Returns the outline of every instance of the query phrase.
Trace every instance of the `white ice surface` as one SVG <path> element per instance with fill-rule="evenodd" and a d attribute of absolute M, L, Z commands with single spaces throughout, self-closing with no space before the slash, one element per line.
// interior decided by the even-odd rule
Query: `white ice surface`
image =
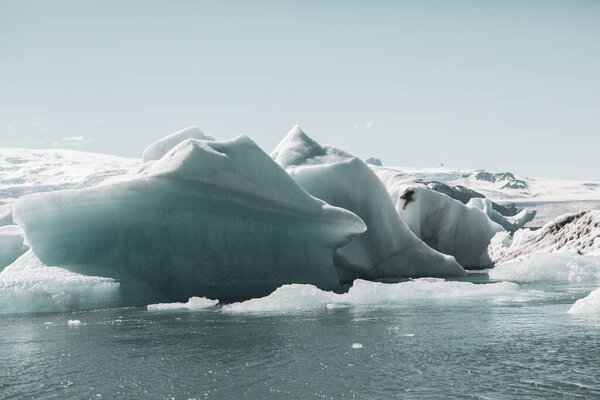
<path fill-rule="evenodd" d="M 11 313 L 48 312 L 68 311 L 113 306 L 118 303 L 119 291 L 119 284 L 111 279 L 93 276 L 86 276 L 67 271 L 61 268 L 46 266 L 29 250 L 0 273 L 0 314 Z"/>

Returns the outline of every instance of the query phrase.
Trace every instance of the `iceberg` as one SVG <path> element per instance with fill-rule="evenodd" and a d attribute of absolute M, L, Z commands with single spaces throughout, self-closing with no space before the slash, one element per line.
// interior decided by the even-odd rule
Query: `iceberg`
<path fill-rule="evenodd" d="M 476 207 L 467 206 L 441 193 L 429 189 L 423 185 L 405 185 L 403 180 L 397 182 L 395 171 L 378 169 L 376 173 L 387 189 L 395 205 L 395 209 L 402 219 L 415 234 L 432 248 L 442 253 L 454 256 L 457 261 L 465 268 L 485 268 L 493 264 L 487 249 L 491 239 L 499 232 L 504 231 L 503 227 L 491 220 L 483 211 Z"/>
<path fill-rule="evenodd" d="M 334 251 L 365 231 L 366 227 L 361 219 L 349 211 L 329 205 L 311 196 L 249 138 L 241 136 L 235 139 L 222 142 L 188 139 L 178 144 L 161 158 L 122 179 L 90 188 L 37 194 L 20 198 L 14 205 L 14 218 L 24 230 L 34 252 L 44 264 L 62 267 L 74 272 L 116 279 L 122 284 L 121 296 L 128 305 L 137 298 L 134 290 L 125 288 L 137 280 L 149 286 L 160 301 L 184 301 L 195 295 L 215 299 L 240 299 L 266 295 L 283 284 L 306 283 L 325 289 L 339 288 L 339 278 L 333 264 Z"/>
<path fill-rule="evenodd" d="M 469 206 L 476 207 L 482 210 L 491 220 L 500 225 L 509 232 L 514 232 L 524 227 L 525 224 L 533 220 L 536 214 L 536 210 L 526 209 L 523 210 L 516 215 L 511 217 L 507 217 L 495 210 L 492 203 L 489 199 L 481 198 L 471 198 L 467 204 Z"/>
<path fill-rule="evenodd" d="M 373 279 L 391 277 L 454 276 L 464 275 L 466 271 L 451 257 L 443 255 L 431 249 L 412 233 L 398 215 L 386 189 L 369 166 L 359 159 L 337 148 L 330 146 L 322 146 L 303 132 L 299 127 L 295 126 L 285 137 L 272 152 L 271 157 L 280 165 L 310 194 L 332 205 L 346 209 L 358 215 L 367 225 L 367 231 L 336 251 L 336 266 L 343 282 L 350 282 L 356 278 Z"/>
<path fill-rule="evenodd" d="M 187 139 L 209 140 L 214 142 L 214 138 L 210 135 L 204 134 L 197 126 L 192 126 L 176 132 L 153 143 L 144 150 L 143 155 L 143 161 L 145 162 L 162 158 L 166 153 L 178 144 Z"/>
<path fill-rule="evenodd" d="M 25 239 L 23 230 L 17 225 L 0 226 L 0 271 L 13 262 L 21 255 L 26 252 L 28 248 L 24 243 L 24 239 Z"/>
<path fill-rule="evenodd" d="M 165 303 L 151 304 L 147 306 L 147 311 L 157 311 L 184 310 L 197 310 L 210 308 L 215 306 L 218 304 L 218 300 L 214 300 L 203 297 L 191 297 L 187 302 L 183 303 L 184 302 Z"/>

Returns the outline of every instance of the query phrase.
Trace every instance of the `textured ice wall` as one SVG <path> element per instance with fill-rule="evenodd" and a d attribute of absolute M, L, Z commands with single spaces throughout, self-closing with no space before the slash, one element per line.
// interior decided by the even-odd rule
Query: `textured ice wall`
<path fill-rule="evenodd" d="M 203 141 L 188 139 L 179 144 L 159 160 L 149 164 L 125 180 L 88 189 L 64 191 L 27 196 L 15 203 L 15 219 L 24 229 L 35 253 L 45 264 L 65 267 L 73 271 L 119 279 L 124 285 L 128 278 L 140 279 L 169 301 L 181 301 L 193 296 L 203 296 L 216 299 L 243 298 L 265 295 L 285 283 L 310 283 L 325 289 L 336 288 L 340 282 L 333 265 L 333 251 L 366 230 L 362 220 L 349 211 L 330 206 L 308 194 L 282 169 L 249 138 L 242 136 L 226 142 Z M 122 290 L 122 296 L 129 296 L 129 290 Z"/>
<path fill-rule="evenodd" d="M 384 170 L 376 170 L 377 174 L 386 187 L 395 205 L 396 211 L 414 233 L 431 247 L 443 253 L 454 256 L 461 265 L 468 268 L 483 268 L 491 265 L 492 261 L 487 250 L 491 240 L 497 232 L 504 231 L 503 227 L 494 222 L 480 209 L 468 206 L 441 193 L 429 189 L 422 185 L 405 185 L 403 180 L 398 182 L 394 171 Z"/>
<path fill-rule="evenodd" d="M 341 150 L 331 146 L 322 146 L 309 137 L 297 126 L 292 129 L 275 149 L 271 155 L 306 191 L 328 203 L 351 211 L 363 219 L 367 226 L 367 231 L 337 251 L 336 264 L 343 281 L 350 281 L 358 277 L 369 279 L 402 276 L 416 277 L 423 276 L 452 276 L 465 274 L 463 268 L 451 257 L 445 256 L 429 248 L 409 230 L 399 217 L 384 186 L 371 169 L 361 160 Z"/>

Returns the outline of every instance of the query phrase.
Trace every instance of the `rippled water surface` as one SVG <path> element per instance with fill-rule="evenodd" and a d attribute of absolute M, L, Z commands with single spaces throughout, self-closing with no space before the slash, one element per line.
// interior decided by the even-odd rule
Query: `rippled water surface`
<path fill-rule="evenodd" d="M 578 317 L 567 313 L 571 305 L 595 287 L 521 284 L 517 293 L 489 297 L 447 300 L 429 299 L 363 306 L 352 305 L 283 313 L 228 313 L 218 307 L 196 312 L 184 311 L 150 312 L 143 308 L 115 309 L 73 313 L 0 316 L 0 399 L 132 398 L 180 399 L 349 398 L 385 399 L 396 398 L 485 398 L 489 399 L 546 398 L 600 398 L 600 320 L 592 317 Z M 68 320 L 80 320 L 80 325 L 68 324 Z"/>

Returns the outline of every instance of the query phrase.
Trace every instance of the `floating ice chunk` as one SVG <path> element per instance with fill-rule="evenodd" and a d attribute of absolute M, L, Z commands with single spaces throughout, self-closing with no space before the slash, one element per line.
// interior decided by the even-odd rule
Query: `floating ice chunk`
<path fill-rule="evenodd" d="M 352 349 L 362 349 L 363 347 L 364 346 L 360 343 L 353 343 L 351 346 Z"/>
<path fill-rule="evenodd" d="M 325 289 L 334 289 L 340 285 L 333 263 L 334 250 L 366 230 L 363 221 L 350 211 L 331 206 L 311 196 L 249 138 L 241 136 L 233 140 L 222 142 L 188 139 L 171 149 L 165 156 L 123 180 L 87 189 L 38 194 L 21 198 L 15 204 L 15 218 L 24 229 L 36 254 L 45 264 L 61 266 L 77 272 L 114 278 L 121 282 L 123 303 L 130 306 L 136 292 L 125 288 L 128 277 L 143 281 L 162 298 L 146 299 L 143 305 L 155 301 L 184 301 L 194 296 L 222 299 L 239 299 L 266 295 L 285 283 L 309 283 Z"/>
<path fill-rule="evenodd" d="M 467 206 L 443 194 L 429 189 L 422 185 L 405 185 L 403 176 L 391 170 L 377 169 L 377 175 L 385 185 L 395 205 L 395 209 L 411 230 L 421 239 L 431 247 L 442 253 L 452 255 L 462 266 L 470 268 L 483 268 L 491 265 L 492 261 L 487 250 L 489 243 L 496 233 L 504 230 L 501 226 L 494 222 L 479 208 Z"/>
<path fill-rule="evenodd" d="M 251 299 L 246 301 L 224 305 L 222 309 L 226 312 L 288 312 L 330 308 L 336 302 L 340 295 L 335 293 L 321 290 L 312 285 L 302 284 L 292 284 L 279 287 L 272 293 L 266 297 Z"/>
<path fill-rule="evenodd" d="M 45 266 L 30 250 L 24 254 L 0 273 L 0 314 L 7 313 L 51 312 L 91 309 L 114 306 L 118 304 L 119 292 L 119 284 L 111 279 L 77 274 L 60 268 Z"/>
<path fill-rule="evenodd" d="M 463 268 L 451 257 L 445 256 L 429 248 L 409 230 L 399 217 L 384 186 L 371 169 L 359 159 L 339 149 L 329 146 L 322 146 L 305 134 L 299 127 L 295 126 L 278 145 L 271 155 L 310 194 L 331 204 L 351 211 L 360 217 L 367 225 L 367 231 L 336 252 L 336 265 L 342 281 L 350 281 L 359 277 L 368 279 L 403 276 L 415 277 L 424 276 L 453 276 L 466 274 Z"/>
<path fill-rule="evenodd" d="M 243 302 L 224 305 L 222 309 L 224 312 L 241 313 L 266 313 L 299 312 L 314 310 L 327 310 L 332 303 L 337 306 L 355 306 L 393 304 L 399 305 L 417 301 L 429 302 L 434 301 L 470 300 L 493 299 L 499 296 L 512 296 L 518 291 L 519 287 L 516 283 L 504 282 L 485 284 L 476 284 L 468 282 L 456 282 L 430 278 L 422 278 L 404 282 L 391 284 L 361 280 L 356 280 L 348 292 L 343 294 L 339 294 L 321 290 L 311 285 L 286 285 L 279 288 L 269 296 L 248 300 Z"/>
<path fill-rule="evenodd" d="M 24 244 L 24 239 L 25 239 L 23 230 L 17 225 L 0 226 L 0 272 L 5 267 L 13 262 L 21 255 L 29 248 Z"/>
<path fill-rule="evenodd" d="M 218 300 L 214 300 L 203 297 L 192 297 L 185 303 L 180 302 L 168 303 L 161 303 L 148 305 L 147 308 L 148 311 L 153 311 L 176 310 L 181 309 L 194 310 L 198 310 L 213 307 L 218 304 Z"/>
<path fill-rule="evenodd" d="M 492 203 L 489 199 L 481 198 L 472 198 L 467 204 L 467 206 L 476 207 L 480 209 L 493 221 L 500 225 L 509 232 L 514 232 L 519 229 L 520 229 L 527 223 L 533 220 L 536 214 L 536 210 L 526 209 L 523 210 L 513 217 L 506 217 L 494 209 Z"/>
<path fill-rule="evenodd" d="M 600 281 L 600 256 L 584 256 L 573 253 L 536 253 L 529 256 L 509 261 L 495 267 L 488 272 L 490 279 L 507 280 L 518 282 L 550 282 L 573 283 L 591 283 Z"/>
<path fill-rule="evenodd" d="M 80 320 L 75 319 L 73 320 L 69 320 L 67 324 L 70 326 L 80 326 L 82 324 Z"/>
<path fill-rule="evenodd" d="M 161 158 L 170 150 L 180 143 L 187 139 L 209 140 L 213 142 L 214 138 L 212 136 L 205 134 L 196 126 L 192 126 L 179 131 L 161 139 L 155 142 L 146 148 L 143 153 L 143 161 L 146 162 L 152 160 L 157 160 Z"/>
<path fill-rule="evenodd" d="M 596 316 L 600 316 L 600 288 L 593 291 L 587 296 L 575 302 L 568 312 L 572 314 Z"/>

